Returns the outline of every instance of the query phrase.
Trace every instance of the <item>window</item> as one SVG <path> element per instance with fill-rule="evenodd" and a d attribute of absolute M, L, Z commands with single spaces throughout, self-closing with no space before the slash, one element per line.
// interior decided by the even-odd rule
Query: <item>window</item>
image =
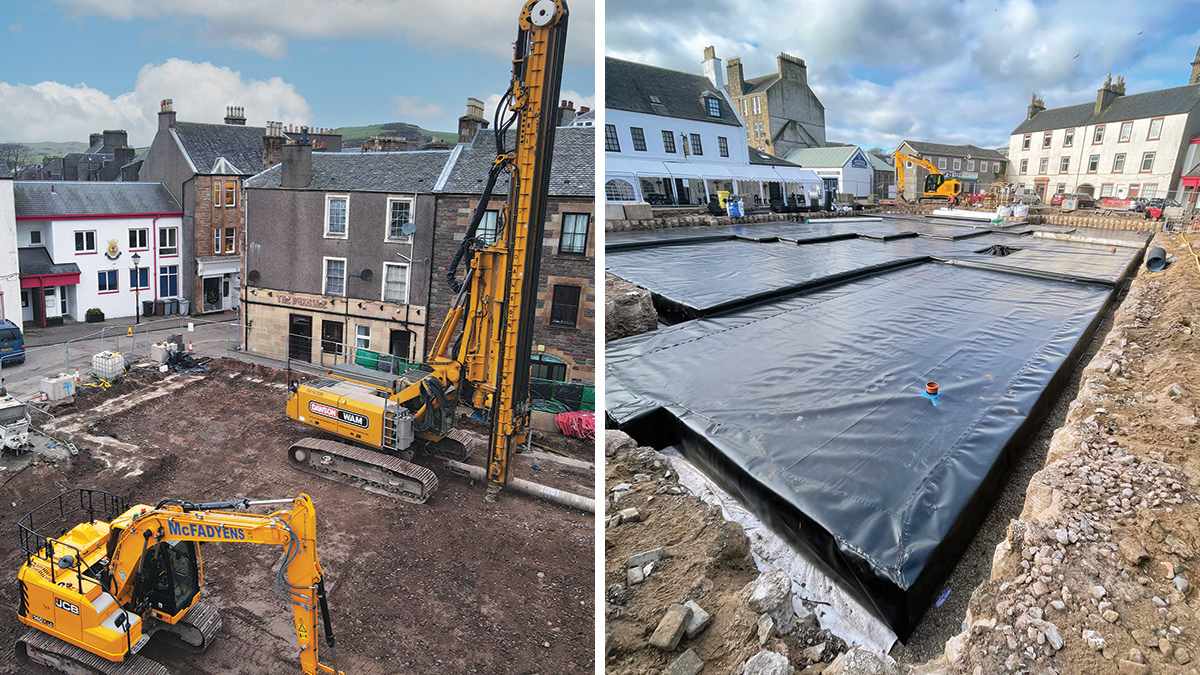
<path fill-rule="evenodd" d="M 325 237 L 347 238 L 348 202 L 348 196 L 327 196 L 326 201 L 325 224 Z"/>
<path fill-rule="evenodd" d="M 1038 173 L 1043 174 L 1047 173 L 1048 169 L 1048 158 L 1044 157 L 1040 158 L 1039 165 L 1039 169 Z"/>
<path fill-rule="evenodd" d="M 993 171 L 996 173 L 1000 173 L 1002 170 L 1002 164 L 999 162 L 994 162 L 993 165 Z"/>
<path fill-rule="evenodd" d="M 1074 129 L 1066 129 L 1064 132 L 1064 147 L 1071 147 L 1073 144 L 1074 133 Z"/>
<path fill-rule="evenodd" d="M 21 292 L 21 308 L 29 308 L 29 295 L 28 291 L 23 289 Z"/>
<path fill-rule="evenodd" d="M 760 99 L 758 96 L 752 98 L 752 110 L 754 114 L 761 114 L 762 110 Z"/>
<path fill-rule="evenodd" d="M 747 101 L 744 97 L 741 101 L 741 107 L 743 115 L 744 116 L 748 115 L 747 105 Z"/>
<path fill-rule="evenodd" d="M 1151 172 L 1155 155 L 1155 152 L 1146 152 L 1143 156 L 1140 171 L 1143 172 Z"/>
<path fill-rule="evenodd" d="M 345 295 L 345 282 L 346 260 L 341 258 L 323 258 L 325 270 L 323 290 L 323 294 L 332 295 Z"/>
<path fill-rule="evenodd" d="M 938 159 L 938 168 L 941 170 L 945 170 L 947 167 L 947 163 L 946 158 L 943 157 Z"/>
<path fill-rule="evenodd" d="M 1093 155 L 1089 157 L 1088 170 L 1087 168 L 1088 173 L 1093 173 L 1097 172 L 1098 168 L 1099 160 L 1100 159 L 1099 155 Z"/>
<path fill-rule="evenodd" d="M 1137 184 L 1133 184 L 1129 186 L 1128 196 L 1130 199 L 1139 198 L 1140 186 Z"/>
<path fill-rule="evenodd" d="M 496 241 L 498 234 L 498 210 L 487 210 L 484 214 L 476 230 L 476 236 L 486 244 L 490 245 Z"/>
<path fill-rule="evenodd" d="M 1043 133 L 1043 140 L 1042 147 L 1043 149 L 1051 147 L 1052 133 L 1048 131 Z"/>
<path fill-rule="evenodd" d="M 29 232 L 30 241 L 31 245 L 41 244 L 41 230 L 33 230 Z"/>
<path fill-rule="evenodd" d="M 129 232 L 129 250 L 144 250 L 148 249 L 148 229 L 131 229 Z"/>
<path fill-rule="evenodd" d="M 627 181 L 619 179 L 611 179 L 605 182 L 605 192 L 606 200 L 612 202 L 632 202 L 635 198 L 634 188 L 632 184 Z"/>
<path fill-rule="evenodd" d="M 147 290 L 150 288 L 149 279 L 149 267 L 140 267 L 135 270 L 133 269 L 129 270 L 130 284 L 131 290 Z"/>
<path fill-rule="evenodd" d="M 411 241 L 410 237 L 402 232 L 403 226 L 412 220 L 412 200 L 395 198 L 389 198 L 387 204 L 387 219 L 386 241 Z"/>
<path fill-rule="evenodd" d="M 1065 193 L 1066 189 L 1066 184 L 1064 183 L 1059 183 L 1056 187 L 1056 193 L 1061 194 Z"/>
<path fill-rule="evenodd" d="M 213 254 L 220 254 L 222 251 L 221 247 L 222 245 L 222 228 L 214 228 L 213 233 Z"/>
<path fill-rule="evenodd" d="M 224 182 L 224 196 L 223 203 L 225 207 L 234 207 L 236 204 L 236 181 L 229 180 Z"/>
<path fill-rule="evenodd" d="M 953 167 L 955 171 L 960 171 L 962 166 L 962 160 L 956 157 L 953 161 Z"/>
<path fill-rule="evenodd" d="M 765 134 L 764 133 L 763 124 L 760 122 L 755 122 L 753 126 L 754 134 L 755 139 L 763 139 Z"/>
<path fill-rule="evenodd" d="M 728 141 L 726 137 L 720 137 L 719 135 L 718 140 L 719 153 L 721 157 L 729 157 Z"/>
<path fill-rule="evenodd" d="M 563 215 L 563 227 L 559 250 L 559 254 L 585 254 L 589 227 L 590 215 L 586 214 L 567 213 Z"/>
<path fill-rule="evenodd" d="M 1112 170 L 1112 172 L 1117 173 L 1122 173 L 1125 162 L 1126 155 L 1123 153 L 1119 153 L 1114 156 L 1114 160 Z"/>
<path fill-rule="evenodd" d="M 1119 135 L 1119 142 L 1125 142 L 1129 141 L 1132 134 L 1133 121 L 1128 121 L 1121 124 Z"/>
<path fill-rule="evenodd" d="M 605 150 L 612 152 L 620 152 L 620 147 L 615 125 L 607 124 L 605 126 Z"/>
<path fill-rule="evenodd" d="M 1101 190 L 1100 195 L 1102 198 L 1107 197 L 1113 197 L 1113 184 L 1101 184 Z"/>
<path fill-rule="evenodd" d="M 692 153 L 693 155 L 700 156 L 703 154 L 700 134 L 690 134 L 690 141 Z"/>
<path fill-rule="evenodd" d="M 1142 197 L 1144 198 L 1151 199 L 1155 197 L 1156 193 L 1157 185 L 1155 184 L 1146 184 L 1142 186 Z"/>
<path fill-rule="evenodd" d="M 712 97 L 705 97 L 705 102 L 706 112 L 709 117 L 719 118 L 722 116 L 720 103 L 719 99 Z"/>
<path fill-rule="evenodd" d="M 665 129 L 662 133 L 664 151 L 669 154 L 675 154 L 677 151 L 673 132 Z"/>
<path fill-rule="evenodd" d="M 367 325 L 356 325 L 356 348 L 361 349 L 370 349 L 370 338 L 371 328 Z"/>
<path fill-rule="evenodd" d="M 343 354 L 343 334 L 344 324 L 334 321 L 322 320 L 322 352 L 334 354 Z"/>
<path fill-rule="evenodd" d="M 1068 173 L 1069 171 L 1070 157 L 1065 156 L 1060 159 L 1060 173 Z"/>
<path fill-rule="evenodd" d="M 97 252 L 96 245 L 95 231 L 78 231 L 74 233 L 75 237 L 75 249 L 76 253 L 93 253 Z"/>
<path fill-rule="evenodd" d="M 1031 134 L 1026 134 L 1023 136 L 1023 140 L 1022 149 L 1025 150 L 1029 150 L 1031 143 Z"/>
<path fill-rule="evenodd" d="M 236 251 L 237 228 L 225 228 L 225 239 L 224 252 L 227 254 L 235 253 Z"/>
<path fill-rule="evenodd" d="M 646 151 L 647 147 L 643 129 L 638 127 L 631 127 L 631 132 L 633 144 L 633 149 L 636 151 Z"/>
<path fill-rule="evenodd" d="M 531 357 L 531 366 L 530 377 L 533 379 L 562 382 L 566 380 L 567 368 L 566 364 L 557 358 L 543 354 L 533 354 Z"/>
<path fill-rule="evenodd" d="M 1019 174 L 1027 174 L 1028 160 L 1026 159 L 1022 159 L 1019 166 L 1020 169 Z"/>
<path fill-rule="evenodd" d="M 174 256 L 178 254 L 177 243 L 177 238 L 178 228 L 159 228 L 158 252 L 160 256 Z"/>
<path fill-rule="evenodd" d="M 169 266 L 161 266 L 159 272 L 159 295 L 162 297 L 176 297 L 178 294 L 178 266 L 173 265 Z"/>
<path fill-rule="evenodd" d="M 975 169 L 975 160 L 971 159 L 967 161 L 967 170 L 970 171 L 974 171 Z"/>
<path fill-rule="evenodd" d="M 576 326 L 581 288 L 577 286 L 558 285 L 554 286 L 550 320 L 552 325 Z"/>
<path fill-rule="evenodd" d="M 1163 118 L 1156 118 L 1151 120 L 1147 140 L 1159 140 L 1161 136 L 1161 130 L 1163 122 Z"/>
<path fill-rule="evenodd" d="M 1095 128 L 1094 132 L 1093 141 L 1094 144 L 1099 144 L 1103 142 L 1105 126 L 1104 125 L 1100 125 Z"/>
<path fill-rule="evenodd" d="M 119 290 L 118 285 L 118 276 L 116 270 L 106 270 L 98 272 L 98 291 L 102 293 L 109 292 L 115 292 Z"/>
<path fill-rule="evenodd" d="M 408 304 L 409 266 L 406 264 L 384 263 L 384 277 L 382 295 L 382 300 L 401 304 Z"/>

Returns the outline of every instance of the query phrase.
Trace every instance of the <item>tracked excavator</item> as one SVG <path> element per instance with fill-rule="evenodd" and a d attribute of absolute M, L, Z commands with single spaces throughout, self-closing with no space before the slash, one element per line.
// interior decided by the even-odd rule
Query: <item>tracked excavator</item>
<path fill-rule="evenodd" d="M 199 542 L 247 543 L 284 546 L 286 554 L 276 577 L 276 591 L 291 605 L 302 672 L 306 675 L 344 675 L 337 667 L 322 568 L 316 552 L 314 506 L 306 494 L 292 499 L 252 500 L 200 503 L 168 499 L 155 506 L 127 506 L 123 499 L 106 491 L 81 488 L 65 492 L 23 516 L 18 529 L 26 559 L 19 571 L 20 592 L 18 618 L 30 628 L 17 642 L 16 651 L 19 661 L 69 675 L 170 675 L 164 666 L 138 653 L 154 635 L 192 653 L 204 652 L 223 623 L 218 612 L 199 598 L 204 579 Z M 318 609 L 323 619 L 322 629 L 334 666 L 323 665 L 318 658 Z M 278 507 L 269 514 L 251 513 L 250 507 Z"/>
<path fill-rule="evenodd" d="M 894 162 L 897 178 L 897 195 L 899 199 L 907 201 L 904 196 L 905 184 L 903 162 L 910 162 L 925 169 L 930 173 L 925 177 L 921 192 L 917 197 L 917 203 L 947 203 L 952 205 L 956 204 L 962 191 L 962 183 L 955 178 L 948 178 L 929 161 L 919 157 L 913 157 L 896 150 L 894 154 Z"/>
<path fill-rule="evenodd" d="M 512 82 L 496 111 L 493 128 L 497 154 L 461 245 L 449 266 L 446 280 L 456 296 L 424 364 L 397 376 L 343 364 L 319 379 L 289 382 L 288 417 L 341 438 L 303 438 L 288 449 L 290 461 L 297 468 L 407 501 L 423 503 L 438 486 L 434 472 L 413 462 L 416 451 L 450 460 L 464 460 L 471 450 L 472 439 L 454 425 L 459 403 L 475 407 L 490 424 L 487 469 L 490 499 L 511 479 L 510 457 L 526 439 L 530 413 L 528 387 L 546 206 L 569 9 L 563 0 L 528 0 L 521 12 L 514 52 Z M 507 173 L 508 199 L 498 218 L 495 242 L 476 236 L 497 180 Z M 466 267 L 462 280 L 457 279 L 460 265 Z"/>

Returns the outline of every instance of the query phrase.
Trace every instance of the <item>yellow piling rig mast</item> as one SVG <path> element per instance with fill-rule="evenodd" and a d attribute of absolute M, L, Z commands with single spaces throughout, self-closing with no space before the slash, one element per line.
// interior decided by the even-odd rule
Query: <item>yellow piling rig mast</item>
<path fill-rule="evenodd" d="M 511 456 L 525 439 L 531 413 L 528 396 L 534 324 L 557 113 L 569 12 L 565 0 L 528 0 L 521 12 L 514 50 L 512 83 L 498 106 L 493 129 L 478 132 L 494 134 L 497 154 L 463 241 L 449 265 L 446 277 L 456 296 L 423 366 L 395 377 L 341 366 L 319 380 L 292 384 L 287 413 L 293 419 L 340 436 L 368 449 L 326 439 L 301 439 L 288 450 L 293 464 L 305 470 L 420 504 L 438 485 L 431 470 L 411 463 L 415 448 L 449 460 L 465 459 L 464 436 L 454 428 L 455 409 L 460 401 L 490 413 L 487 471 L 490 499 L 511 478 Z M 498 218 L 495 242 L 487 242 L 476 236 L 498 179 L 508 175 L 508 199 Z M 457 280 L 458 267 L 467 264 L 464 279 Z M 515 134 L 515 146 L 507 145 Z"/>

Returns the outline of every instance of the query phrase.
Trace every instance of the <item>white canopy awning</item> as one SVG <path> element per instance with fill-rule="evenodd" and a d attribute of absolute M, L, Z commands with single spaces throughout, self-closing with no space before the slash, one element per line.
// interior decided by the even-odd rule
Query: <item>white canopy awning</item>
<path fill-rule="evenodd" d="M 657 160 L 629 157 L 616 154 L 608 154 L 605 158 L 605 175 L 610 176 L 666 177 L 671 177 L 672 173 L 664 166 L 664 162 Z"/>

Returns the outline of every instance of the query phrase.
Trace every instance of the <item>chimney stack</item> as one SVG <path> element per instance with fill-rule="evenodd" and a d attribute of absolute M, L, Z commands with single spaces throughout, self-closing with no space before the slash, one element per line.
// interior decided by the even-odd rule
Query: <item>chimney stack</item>
<path fill-rule="evenodd" d="M 1031 96 L 1031 102 L 1027 109 L 1027 119 L 1031 119 L 1038 113 L 1045 110 L 1044 100 L 1037 98 L 1035 91 Z"/>
<path fill-rule="evenodd" d="M 160 103 L 160 112 L 158 113 L 159 121 L 159 130 L 163 130 L 175 127 L 176 119 L 176 114 L 173 108 L 173 103 L 172 99 L 163 99 Z"/>
<path fill-rule="evenodd" d="M 459 118 L 458 143 L 471 143 L 479 130 L 488 128 L 488 123 L 483 116 L 484 105 L 482 101 L 472 97 L 467 100 L 466 114 Z"/>
<path fill-rule="evenodd" d="M 89 135 L 89 148 L 94 147 L 100 142 L 102 141 L 104 134 L 100 133 L 93 133 Z"/>
<path fill-rule="evenodd" d="M 778 70 L 781 78 L 796 81 L 807 86 L 807 68 L 804 60 L 782 52 L 777 58 Z"/>
<path fill-rule="evenodd" d="M 244 115 L 244 108 L 237 106 L 227 106 L 227 113 L 224 119 L 224 123 L 228 125 L 239 125 L 244 126 L 246 123 L 246 119 Z"/>
<path fill-rule="evenodd" d="M 135 156 L 135 149 L 127 145 L 123 145 L 114 149 L 114 158 L 113 163 L 119 168 L 132 161 Z"/>
<path fill-rule="evenodd" d="M 1191 63 L 1192 67 L 1191 75 L 1189 80 L 1189 84 L 1200 84 L 1200 49 L 1198 49 L 1195 60 Z"/>
<path fill-rule="evenodd" d="M 285 140 L 283 136 L 282 127 L 282 122 L 274 121 L 267 121 L 263 139 L 263 158 L 262 169 L 265 170 L 281 162 Z"/>
<path fill-rule="evenodd" d="M 557 126 L 563 127 L 570 125 L 577 115 L 573 101 L 562 100 L 558 112 L 558 121 Z"/>
<path fill-rule="evenodd" d="M 1098 90 L 1094 113 L 1098 115 L 1119 96 L 1124 95 L 1125 91 L 1125 87 L 1123 77 L 1119 76 L 1115 84 L 1113 83 L 1111 74 L 1109 74 L 1102 88 Z"/>
<path fill-rule="evenodd" d="M 715 46 L 709 46 L 704 49 L 704 59 L 702 63 L 703 74 L 708 78 L 713 87 L 719 90 L 724 90 L 724 74 L 722 70 L 721 60 L 715 56 Z"/>
<path fill-rule="evenodd" d="M 103 151 L 110 152 L 115 152 L 116 149 L 128 145 L 127 132 L 124 130 L 105 130 L 103 133 Z"/>
<path fill-rule="evenodd" d="M 739 97 L 743 95 L 745 90 L 745 84 L 743 67 L 739 56 L 729 60 L 726 67 L 728 81 L 727 88 L 730 95 L 734 97 Z"/>
<path fill-rule="evenodd" d="M 297 142 L 286 143 L 282 148 L 281 188 L 307 188 L 313 179 L 313 168 L 312 147 L 307 138 L 307 127 L 301 127 L 301 139 Z"/>

